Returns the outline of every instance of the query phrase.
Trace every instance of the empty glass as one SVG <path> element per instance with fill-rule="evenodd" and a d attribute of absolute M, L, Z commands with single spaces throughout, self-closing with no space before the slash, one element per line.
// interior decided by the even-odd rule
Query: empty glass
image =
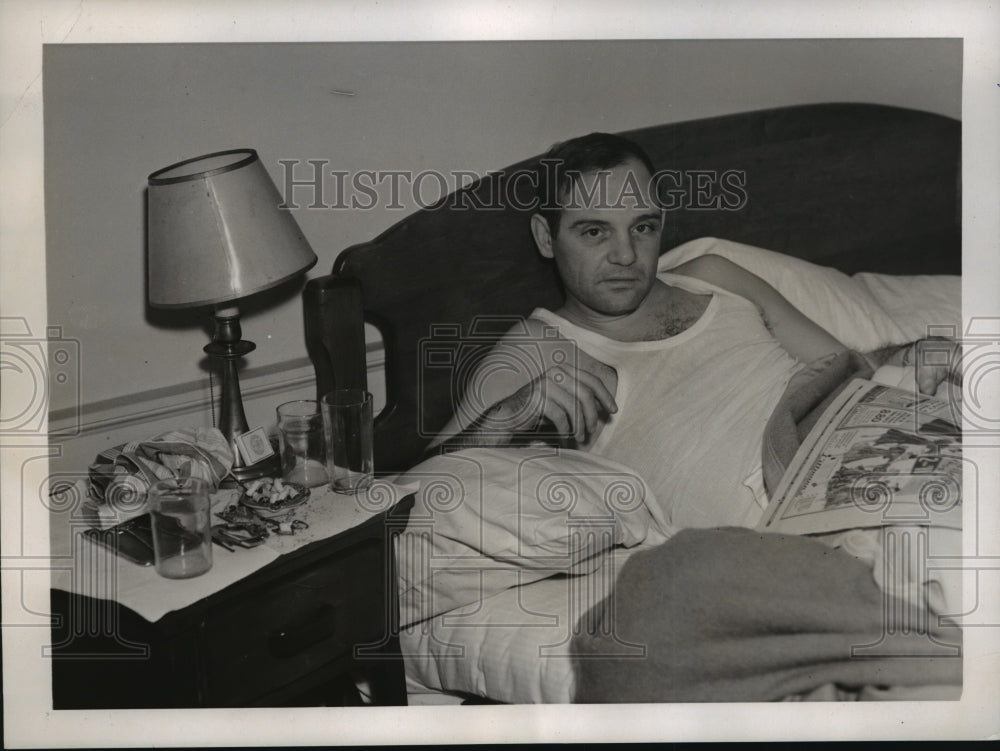
<path fill-rule="evenodd" d="M 373 479 L 373 429 L 372 394 L 361 389 L 339 389 L 326 394 L 321 398 L 325 438 L 327 446 L 327 469 L 332 491 L 343 493 L 355 493 L 368 487 Z"/>
<path fill-rule="evenodd" d="M 322 485 L 328 482 L 323 422 L 319 402 L 312 400 L 297 400 L 282 404 L 277 408 L 278 426 L 283 479 L 309 487 Z"/>
<path fill-rule="evenodd" d="M 208 484 L 203 480 L 189 477 L 160 480 L 153 485 L 149 494 L 149 504 L 153 541 L 155 567 L 158 574 L 167 578 L 178 579 L 194 577 L 207 572 L 212 566 L 211 515 L 211 502 Z"/>

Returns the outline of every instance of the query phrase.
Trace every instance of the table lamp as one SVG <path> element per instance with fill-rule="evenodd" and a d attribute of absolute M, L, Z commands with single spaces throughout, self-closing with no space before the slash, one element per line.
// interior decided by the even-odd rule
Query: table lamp
<path fill-rule="evenodd" d="M 238 379 L 239 359 L 256 348 L 254 343 L 243 340 L 236 301 L 284 283 L 310 269 L 318 259 L 289 211 L 279 208 L 282 198 L 254 149 L 235 149 L 187 159 L 154 172 L 148 176 L 148 258 L 147 271 L 148 301 L 151 307 L 172 309 L 214 307 L 214 337 L 203 350 L 218 362 L 221 388 L 218 427 L 228 441 L 234 454 L 233 475 L 239 482 L 279 472 L 277 457 L 272 455 L 255 463 L 248 463 L 240 451 L 235 438 L 248 431 Z"/>

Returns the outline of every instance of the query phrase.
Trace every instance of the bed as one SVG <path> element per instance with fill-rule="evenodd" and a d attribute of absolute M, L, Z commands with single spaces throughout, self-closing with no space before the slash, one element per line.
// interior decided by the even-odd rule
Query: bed
<path fill-rule="evenodd" d="M 496 457 L 472 453 L 425 459 L 427 443 L 450 418 L 466 373 L 501 334 L 537 307 L 557 308 L 562 298 L 554 270 L 535 250 L 526 213 L 537 156 L 492 174 L 396 224 L 374 239 L 341 252 L 330 275 L 310 280 L 304 293 L 306 340 L 320 395 L 335 387 L 366 387 L 364 322 L 378 327 L 385 346 L 386 407 L 375 420 L 375 464 L 379 474 L 419 486 L 417 501 L 399 545 L 401 639 L 411 704 L 476 702 L 695 701 L 800 699 L 917 698 L 924 689 L 935 699 L 961 690 L 960 666 L 938 674 L 917 661 L 916 673 L 877 681 L 833 672 L 808 679 L 757 665 L 755 681 L 732 688 L 732 674 L 749 669 L 739 654 L 712 667 L 717 680 L 699 685 L 676 678 L 645 693 L 633 667 L 648 661 L 646 638 L 619 634 L 608 619 L 609 609 L 647 620 L 642 582 L 620 580 L 631 559 L 718 544 L 692 533 L 677 537 L 641 503 L 643 478 L 617 483 L 628 472 L 586 456 L 555 457 L 539 446 Z M 861 351 L 908 341 L 961 324 L 960 122 L 934 114 L 878 105 L 845 103 L 787 107 L 650 127 L 625 133 L 643 146 L 657 166 L 669 166 L 684 178 L 674 186 L 700 206 L 671 211 L 663 235 L 661 268 L 668 269 L 706 252 L 726 256 L 761 276 L 848 346 Z M 748 201 L 728 210 L 708 175 L 728 173 L 743 179 Z M 610 696 L 581 693 L 581 675 L 606 663 L 625 679 L 617 684 L 599 671 L 597 680 L 613 686 Z M 763 558 L 739 535 L 715 565 L 739 567 Z M 720 653 L 712 643 L 662 647 L 696 655 L 694 671 Z M 681 615 L 699 607 L 686 599 L 687 608 L 675 608 L 669 629 L 698 636 L 700 626 Z M 602 646 L 583 660 L 580 638 L 600 632 Z M 689 571 L 693 593 L 703 572 Z M 533 482 L 530 504 L 521 490 Z M 789 554 L 814 555 L 812 547 Z"/>

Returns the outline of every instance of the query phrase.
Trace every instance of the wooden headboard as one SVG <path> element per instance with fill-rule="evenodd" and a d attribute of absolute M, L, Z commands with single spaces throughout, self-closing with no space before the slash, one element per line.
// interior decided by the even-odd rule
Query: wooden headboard
<path fill-rule="evenodd" d="M 901 274 L 958 274 L 961 270 L 960 183 L 960 121 L 924 112 L 868 104 L 827 104 L 788 107 L 657 126 L 624 133 L 645 147 L 656 166 L 689 175 L 695 170 L 742 173 L 746 202 L 736 210 L 679 209 L 668 212 L 662 251 L 699 236 L 718 237 L 779 251 L 851 273 L 866 271 Z M 447 352 L 452 348 L 466 357 L 478 346 L 486 348 L 500 329 L 539 306 L 558 307 L 562 297 L 553 265 L 536 252 L 527 221 L 533 188 L 523 174 L 539 169 L 537 156 L 483 178 L 432 207 L 410 215 L 370 242 L 350 247 L 338 256 L 331 275 L 309 281 L 304 292 L 306 343 L 316 370 L 318 396 L 335 387 L 366 386 L 364 320 L 380 328 L 385 342 L 387 407 L 376 421 L 375 462 L 378 472 L 399 471 L 413 465 L 433 433 L 448 420 L 460 382 Z"/>

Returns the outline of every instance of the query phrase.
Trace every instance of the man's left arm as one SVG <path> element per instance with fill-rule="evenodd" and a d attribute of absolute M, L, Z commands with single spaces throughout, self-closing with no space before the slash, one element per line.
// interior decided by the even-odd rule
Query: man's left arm
<path fill-rule="evenodd" d="M 766 281 L 722 256 L 706 254 L 673 269 L 670 272 L 695 277 L 745 298 L 757 306 L 767 327 L 782 346 L 795 358 L 805 363 L 811 362 L 832 353 L 846 351 L 846 347 L 827 331 L 807 317 Z"/>
<path fill-rule="evenodd" d="M 678 267 L 672 272 L 690 275 L 744 297 L 757 305 L 768 328 L 787 351 L 802 362 L 811 362 L 832 353 L 848 349 L 832 335 L 802 313 L 772 286 L 761 278 L 723 257 L 707 254 Z M 864 354 L 875 369 L 886 364 L 915 367 L 918 389 L 925 394 L 935 394 L 939 384 L 947 378 L 961 381 L 961 371 L 954 365 L 961 360 L 957 342 L 934 337 L 895 347 L 888 347 Z"/>

